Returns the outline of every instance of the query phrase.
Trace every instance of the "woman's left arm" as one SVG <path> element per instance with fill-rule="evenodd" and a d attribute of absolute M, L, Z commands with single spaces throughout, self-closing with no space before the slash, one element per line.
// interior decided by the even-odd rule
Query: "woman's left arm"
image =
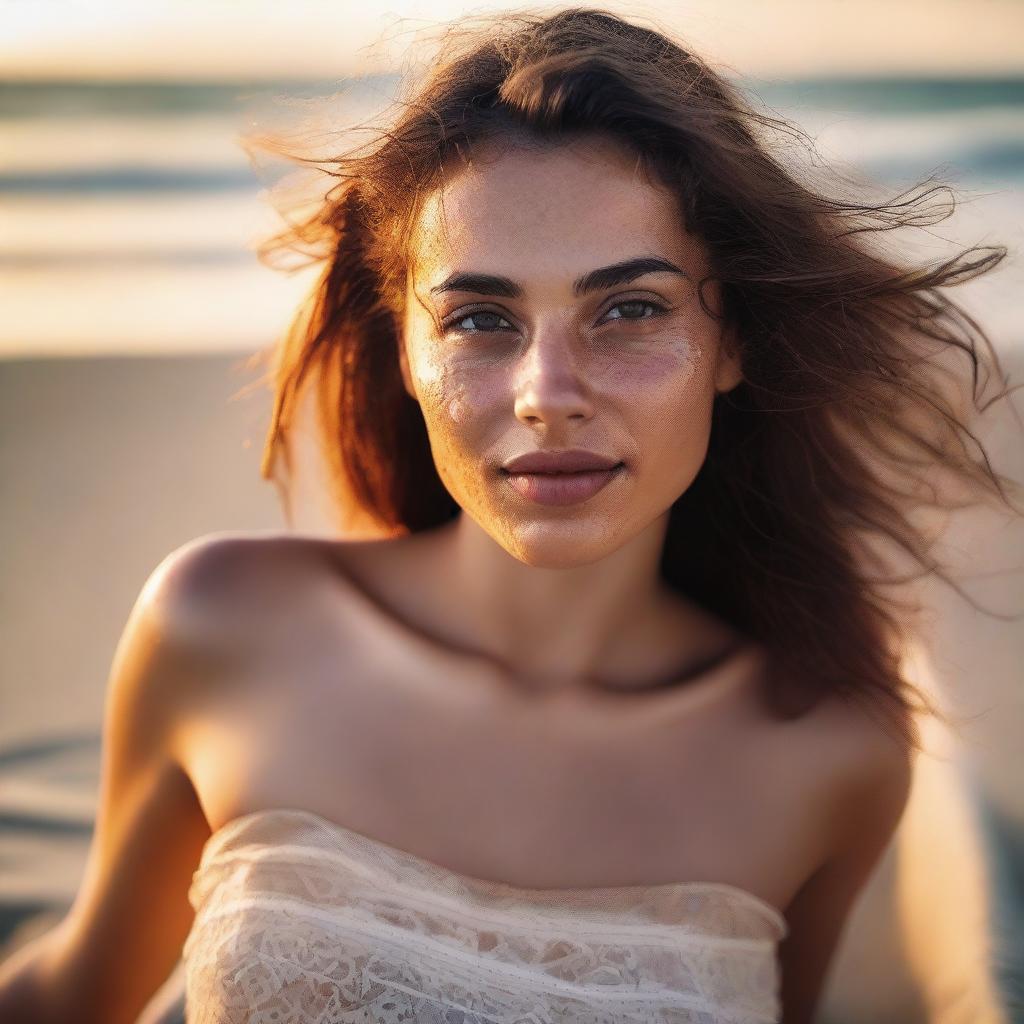
<path fill-rule="evenodd" d="M 801 887 L 785 911 L 789 932 L 780 946 L 782 1024 L 812 1024 L 830 962 L 853 904 L 892 838 L 908 800 L 913 772 L 913 751 L 902 750 L 887 737 L 875 736 L 882 741 L 866 743 L 853 770 L 843 771 L 845 781 L 838 784 L 842 793 L 839 797 L 836 834 L 830 855 Z"/>

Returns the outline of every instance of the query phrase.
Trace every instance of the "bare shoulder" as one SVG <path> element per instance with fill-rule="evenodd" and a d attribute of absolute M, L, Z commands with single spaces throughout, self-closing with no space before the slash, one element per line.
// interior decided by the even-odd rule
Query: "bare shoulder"
<path fill-rule="evenodd" d="M 901 813 L 910 791 L 914 762 L 914 749 L 900 733 L 896 722 L 885 718 L 881 709 L 870 711 L 862 705 L 833 698 L 822 707 L 813 746 L 815 752 L 827 752 L 827 761 L 836 802 L 841 811 L 840 841 L 852 829 L 890 833 Z"/>
<path fill-rule="evenodd" d="M 275 531 L 227 531 L 200 535 L 170 552 L 151 574 L 144 592 L 152 606 L 158 611 L 170 634 L 184 643 L 192 643 L 201 648 L 229 642 L 243 635 L 250 636 L 255 620 L 266 625 L 266 618 L 289 608 L 304 591 L 316 569 L 316 538 Z"/>
<path fill-rule="evenodd" d="M 226 589 L 253 582 L 258 572 L 271 568 L 279 570 L 299 564 L 303 550 L 312 542 L 313 538 L 271 530 L 265 531 L 227 531 L 207 533 L 188 541 L 171 551 L 159 564 L 150 578 L 150 584 L 176 599 L 200 599 L 222 595 Z"/>
<path fill-rule="evenodd" d="M 909 796 L 915 756 L 914 749 L 902 735 L 897 723 L 885 717 L 881 708 L 872 710 L 855 701 L 829 696 L 803 718 L 785 729 L 787 772 L 794 785 L 810 786 L 822 814 L 821 843 L 816 860 L 819 866 L 836 858 L 852 847 L 882 845 L 897 824 Z"/>
<path fill-rule="evenodd" d="M 267 530 L 221 532 L 201 535 L 168 553 L 147 582 L 148 598 L 164 628 L 168 643 L 184 652 L 197 686 L 208 692 L 212 681 L 233 678 L 251 686 L 267 665 L 282 657 L 290 662 L 324 643 L 345 643 L 353 652 L 361 639 L 357 621 L 344 611 L 365 605 L 352 565 L 375 564 L 374 557 L 360 556 L 364 548 L 384 549 L 383 542 L 329 538 L 292 532 Z M 351 620 L 353 629 L 342 628 Z"/>

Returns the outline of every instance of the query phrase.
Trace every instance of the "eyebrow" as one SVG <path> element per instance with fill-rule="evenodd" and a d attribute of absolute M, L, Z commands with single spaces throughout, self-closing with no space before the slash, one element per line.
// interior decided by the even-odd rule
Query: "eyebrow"
<path fill-rule="evenodd" d="M 689 278 L 689 274 L 670 261 L 661 257 L 637 257 L 592 270 L 577 278 L 573 284 L 573 294 L 577 296 L 627 283 L 646 274 L 656 272 L 667 272 Z M 443 292 L 459 291 L 516 298 L 523 296 L 523 288 L 511 279 L 502 276 L 470 272 L 457 272 L 429 290 L 432 296 Z"/>

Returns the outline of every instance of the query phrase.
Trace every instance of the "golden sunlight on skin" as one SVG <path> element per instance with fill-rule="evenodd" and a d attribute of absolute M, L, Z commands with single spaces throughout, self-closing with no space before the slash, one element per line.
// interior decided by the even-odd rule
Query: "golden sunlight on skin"
<path fill-rule="evenodd" d="M 649 529 L 662 536 L 670 506 L 690 485 L 706 457 L 715 392 L 729 390 L 742 379 L 738 355 L 721 341 L 721 324 L 702 310 L 695 288 L 707 269 L 699 242 L 685 233 L 674 198 L 641 178 L 630 155 L 604 140 L 588 140 L 552 149 L 513 149 L 461 169 L 423 203 L 415 231 L 416 262 L 407 281 L 403 366 L 406 388 L 422 407 L 436 467 L 446 487 L 468 515 L 519 561 L 536 567 L 567 567 L 597 561 Z M 507 459 L 537 449 L 585 448 L 626 464 L 606 486 L 583 502 L 563 506 L 541 505 L 520 495 L 498 469 Z M 586 272 L 638 257 L 660 257 L 678 266 L 686 276 L 664 270 L 645 273 L 631 282 L 575 295 L 572 282 Z M 522 286 L 521 298 L 449 290 L 432 296 L 430 290 L 458 271 L 499 275 Z M 718 288 L 706 287 L 708 304 L 717 309 Z"/>

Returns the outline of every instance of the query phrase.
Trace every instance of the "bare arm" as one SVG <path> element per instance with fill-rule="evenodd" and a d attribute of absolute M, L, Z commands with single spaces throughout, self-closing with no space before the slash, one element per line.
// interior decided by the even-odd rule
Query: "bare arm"
<path fill-rule="evenodd" d="M 186 894 L 209 828 L 192 786 L 173 754 L 176 714 L 186 689 L 196 685 L 193 637 L 177 626 L 181 619 L 179 603 L 199 562 L 209 561 L 211 544 L 206 540 L 177 549 L 154 571 L 133 608 L 114 655 L 105 702 L 99 801 L 90 849 L 77 897 L 61 924 L 14 954 L 0 969 L 0 1020 L 124 1024 L 134 1020 L 174 967 L 194 915 Z"/>
<path fill-rule="evenodd" d="M 867 741 L 856 765 L 848 767 L 840 786 L 838 825 L 831 856 L 807 879 L 786 910 L 789 933 L 780 946 L 782 1021 L 786 1024 L 812 1024 L 830 963 L 855 900 L 891 840 L 907 802 L 912 778 L 913 755 L 879 732 Z"/>

